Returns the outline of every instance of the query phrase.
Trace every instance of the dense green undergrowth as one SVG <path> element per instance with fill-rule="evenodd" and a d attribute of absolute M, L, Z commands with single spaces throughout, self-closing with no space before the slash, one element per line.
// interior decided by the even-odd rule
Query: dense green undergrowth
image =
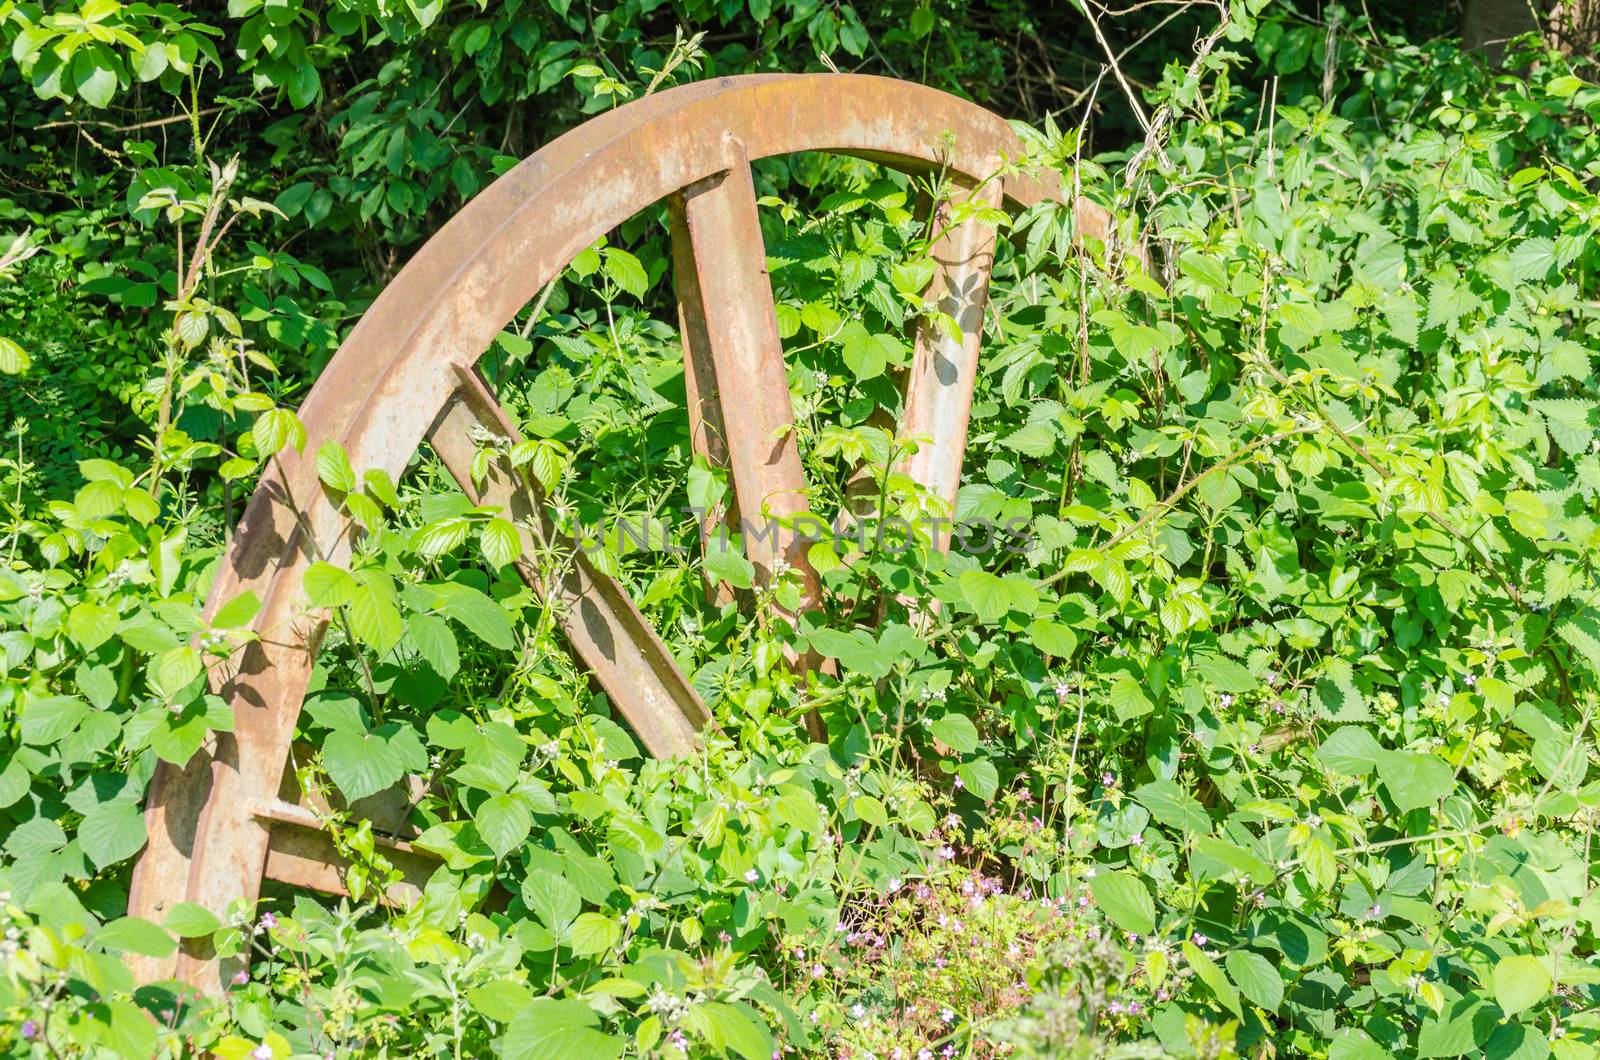
<path fill-rule="evenodd" d="M 854 160 L 799 156 L 757 165 L 765 235 L 813 512 L 831 525 L 864 468 L 883 516 L 1021 528 L 1020 541 L 877 535 L 812 547 L 827 606 L 795 627 L 761 618 L 796 593 L 795 573 L 760 588 L 739 548 L 701 558 L 695 518 L 728 484 L 690 451 L 661 213 L 647 210 L 580 259 L 487 353 L 483 366 L 530 441 L 516 452 L 565 529 L 599 536 L 591 558 L 627 583 L 718 719 L 697 759 L 651 761 L 565 652 L 554 613 L 512 572 L 503 519 L 471 507 L 426 449 L 394 483 L 303 431 L 292 409 L 361 306 L 347 245 L 319 257 L 304 233 L 379 223 L 393 240 L 359 248 L 372 277 L 445 206 L 486 174 L 437 129 L 406 129 L 405 63 L 331 121 L 345 166 L 270 186 L 293 162 L 294 121 L 324 121 L 311 54 L 361 38 L 405 52 L 441 13 L 414 5 L 391 26 L 353 2 L 282 16 L 247 3 L 229 11 L 248 74 L 295 108 L 266 137 L 282 156 L 254 174 L 182 124 L 183 158 L 148 140 L 96 144 L 124 159 L 53 218 L 0 202 L 35 233 L 12 250 L 0 316 L 7 395 L 0 764 L 0 1046 L 14 1055 L 866 1057 L 1176 1055 L 1589 1057 L 1600 1053 L 1597 730 L 1600 266 L 1600 95 L 1591 66 L 1531 51 L 1523 74 L 1496 76 L 1448 43 L 1410 44 L 1334 7 L 1324 23 L 1235 3 L 1223 33 L 1169 67 L 1138 101 L 1153 130 L 1141 144 L 1090 158 L 1072 113 L 1027 131 L 1032 158 L 1113 211 L 1117 239 L 1079 238 L 1070 211 L 1050 204 L 1004 219 L 962 490 L 953 513 L 892 467 L 910 443 L 886 430 L 923 302 L 931 199 L 963 193 Z M 262 465 L 285 447 L 309 448 L 358 529 L 350 565 L 314 565 L 304 588 L 333 615 L 301 723 L 300 781 L 355 800 L 417 773 L 430 782 L 411 819 L 442 866 L 409 910 L 375 906 L 396 873 L 364 822 L 337 812 L 324 825 L 351 861 L 348 902 L 269 887 L 257 908 L 180 906 L 164 926 L 125 917 L 128 871 L 146 839 L 141 800 L 157 761 L 183 762 L 232 716 L 204 678 L 247 640 L 251 597 L 201 613 L 220 550 Z M 53 68 L 37 10 L 0 4 L 16 67 L 37 92 L 104 106 L 141 83 L 179 92 L 218 45 L 177 8 L 88 6 L 124 31 Z M 519 92 L 565 92 L 572 117 L 717 65 L 683 39 L 624 72 L 576 45 Z M 773 38 L 858 54 L 952 43 L 915 19 L 875 41 L 851 8 L 791 3 Z M 221 1000 L 133 981 L 123 956 L 169 954 L 178 936 L 254 958 Z M 533 44 L 512 3 L 500 16 L 438 21 L 464 57 Z M 799 647 L 836 659 L 840 676 L 797 679 L 782 660 Z M 480 97 L 509 64 L 477 59 Z M 738 589 L 735 604 L 708 603 L 707 579 Z M 806 737 L 808 711 L 826 723 L 826 746 Z"/>

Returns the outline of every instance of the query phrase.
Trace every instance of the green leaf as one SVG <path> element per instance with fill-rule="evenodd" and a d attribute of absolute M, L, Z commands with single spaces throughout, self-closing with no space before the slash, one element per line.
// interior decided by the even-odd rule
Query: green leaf
<path fill-rule="evenodd" d="M 15 375 L 26 372 L 31 365 L 31 359 L 25 350 L 17 343 L 11 339 L 0 336 L 0 374 Z"/>
<path fill-rule="evenodd" d="M 1213 836 L 1201 836 L 1196 841 L 1194 854 L 1191 860 L 1191 868 L 1198 873 L 1193 867 L 1196 860 L 1207 859 L 1227 869 L 1236 871 L 1254 881 L 1266 882 L 1272 880 L 1275 874 L 1271 865 L 1263 859 L 1241 846 Z"/>
<path fill-rule="evenodd" d="M 1147 693 L 1145 684 L 1129 673 L 1122 672 L 1113 680 L 1108 693 L 1108 701 L 1115 711 L 1119 721 L 1128 722 L 1149 714 L 1154 710 L 1154 706 Z"/>
<path fill-rule="evenodd" d="M 77 839 L 84 852 L 99 869 L 130 858 L 141 850 L 145 843 L 147 835 L 144 818 L 137 804 L 124 800 L 117 800 L 94 807 L 79 824 Z"/>
<path fill-rule="evenodd" d="M 252 426 L 252 439 L 259 455 L 264 458 L 275 454 L 291 442 L 297 450 L 303 448 L 305 441 L 305 431 L 295 414 L 283 408 L 271 408 L 260 414 Z"/>
<path fill-rule="evenodd" d="M 117 1057 L 148 1057 L 157 1055 L 157 1025 L 149 1013 L 130 1001 L 113 1000 L 106 1003 L 104 1019 L 98 1022 L 99 1043 Z"/>
<path fill-rule="evenodd" d="M 1495 965 L 1492 975 L 1492 987 L 1495 1000 L 1506 1016 L 1510 1017 L 1545 1000 L 1550 994 L 1553 983 L 1550 971 L 1544 962 L 1535 957 L 1527 955 L 1512 955 L 1500 959 Z"/>
<path fill-rule="evenodd" d="M 851 804 L 855 813 L 862 821 L 880 828 L 887 826 L 888 820 L 887 812 L 882 801 L 873 796 L 864 794 L 855 796 Z"/>
<path fill-rule="evenodd" d="M 322 748 L 323 763 L 329 775 L 346 798 L 353 801 L 375 794 L 398 782 L 405 773 L 405 763 L 399 748 L 375 732 L 362 733 L 342 729 L 331 732 L 325 739 Z"/>
<path fill-rule="evenodd" d="M 472 988 L 467 991 L 468 1002 L 479 1013 L 497 1022 L 505 1023 L 510 1021 L 533 1002 L 533 995 L 526 985 L 509 979 L 497 979 Z"/>
<path fill-rule="evenodd" d="M 906 347 L 898 338 L 885 334 L 874 334 L 857 321 L 850 321 L 844 325 L 838 336 L 844 361 L 851 370 L 857 381 L 865 381 L 882 375 L 889 363 L 898 364 L 903 359 Z"/>
<path fill-rule="evenodd" d="M 447 621 L 438 616 L 423 612 L 413 612 L 406 616 L 406 625 L 412 641 L 421 656 L 439 676 L 448 681 L 460 670 L 459 647 L 456 638 Z"/>
<path fill-rule="evenodd" d="M 576 956 L 593 956 L 608 952 L 615 948 L 621 938 L 621 927 L 613 917 L 594 912 L 586 912 L 579 915 L 573 922 L 568 944 Z"/>
<path fill-rule="evenodd" d="M 775 1043 L 768 1029 L 749 1007 L 741 1003 L 706 1001 L 695 1007 L 691 1014 L 709 1044 L 722 1055 L 733 1054 L 748 1060 L 769 1060 L 776 1052 Z"/>
<path fill-rule="evenodd" d="M 203 667 L 199 653 L 190 645 L 182 645 L 164 651 L 153 658 L 148 668 L 150 680 L 157 690 L 167 697 L 173 696 L 185 688 L 201 674 Z"/>
<path fill-rule="evenodd" d="M 446 582 L 428 586 L 445 616 L 460 623 L 487 645 L 503 651 L 510 651 L 516 644 L 514 627 L 505 607 L 484 593 L 467 585 L 454 582 Z"/>
<path fill-rule="evenodd" d="M 648 275 L 636 256 L 622 249 L 613 247 L 603 248 L 604 272 L 607 278 L 618 287 L 637 298 L 643 298 L 648 288 Z"/>
<path fill-rule="evenodd" d="M 1156 820 L 1171 827 L 1178 828 L 1187 835 L 1199 835 L 1211 831 L 1211 820 L 1204 807 L 1188 793 L 1171 780 L 1159 780 L 1144 785 L 1133 792 L 1133 797 L 1148 809 Z"/>
<path fill-rule="evenodd" d="M 567 880 L 548 871 L 540 869 L 530 872 L 523 880 L 521 891 L 524 902 L 544 926 L 550 930 L 558 942 L 563 940 L 568 929 L 582 910 L 582 900 L 578 892 Z"/>
<path fill-rule="evenodd" d="M 1434 804 L 1449 794 L 1454 785 L 1454 774 L 1448 763 L 1431 754 L 1401 751 L 1383 751 L 1378 755 L 1377 764 L 1378 774 L 1400 812 L 1406 812 Z"/>
<path fill-rule="evenodd" d="M 1383 749 L 1366 729 L 1347 725 L 1335 731 L 1316 750 L 1315 757 L 1320 764 L 1334 772 L 1356 777 L 1365 776 L 1376 768 Z"/>
<path fill-rule="evenodd" d="M 966 602 L 982 623 L 993 624 L 1013 611 L 1031 615 L 1038 602 L 1037 590 L 1029 579 L 1016 575 L 998 576 L 986 571 L 973 570 L 962 573 L 958 583 Z"/>
<path fill-rule="evenodd" d="M 743 554 L 738 544 L 731 539 L 718 537 L 707 541 L 704 558 L 705 569 L 717 581 L 727 583 L 738 589 L 748 589 L 753 586 L 755 570 L 753 565 Z"/>
<path fill-rule="evenodd" d="M 1063 623 L 1046 619 L 1037 619 L 1029 626 L 1029 636 L 1036 648 L 1045 654 L 1061 658 L 1068 658 L 1075 652 L 1078 642 L 1078 637 L 1071 627 Z"/>
<path fill-rule="evenodd" d="M 418 529 L 411 538 L 411 549 L 420 556 L 430 559 L 454 550 L 466 541 L 472 529 L 472 521 L 465 516 L 451 516 L 436 521 Z"/>
<path fill-rule="evenodd" d="M 89 707 L 80 699 L 68 696 L 36 697 L 29 696 L 25 701 L 21 718 L 21 734 L 24 742 L 36 746 L 45 746 L 56 743 L 74 730 L 82 719 L 89 714 Z"/>
<path fill-rule="evenodd" d="M 959 754 L 971 753 L 977 749 L 979 742 L 979 733 L 973 722 L 964 715 L 957 713 L 948 713 L 933 722 L 929 730 L 935 738 Z"/>
<path fill-rule="evenodd" d="M 303 587 L 311 604 L 320 608 L 332 608 L 348 603 L 354 596 L 358 586 L 350 572 L 327 562 L 317 561 L 308 567 L 303 577 Z"/>
<path fill-rule="evenodd" d="M 485 560 L 495 567 L 502 567 L 515 561 L 521 555 L 522 541 L 512 522 L 495 516 L 484 523 L 480 531 L 480 544 Z"/>
<path fill-rule="evenodd" d="M 1124 930 L 1142 935 L 1153 932 L 1156 922 L 1154 901 L 1140 877 L 1128 870 L 1100 871 L 1089 881 L 1091 893 L 1102 910 L 1116 925 Z"/>
<path fill-rule="evenodd" d="M 180 938 L 197 938 L 209 936 L 221 927 L 221 922 L 217 917 L 204 907 L 192 902 L 181 902 L 171 908 L 164 920 L 165 927 Z"/>
<path fill-rule="evenodd" d="M 331 490 L 346 493 L 353 491 L 357 484 L 357 479 L 343 447 L 339 443 L 330 441 L 322 445 L 316 454 L 315 463 L 321 482 Z"/>
<path fill-rule="evenodd" d="M 585 1060 L 616 1060 L 624 1049 L 624 1040 L 597 1030 L 599 1016 L 581 1001 L 542 997 L 534 1000 L 512 1017 L 500 1042 L 501 1060 L 548 1060 L 559 1057 L 581 1057 Z"/>
<path fill-rule="evenodd" d="M 1511 264 L 1513 275 L 1520 281 L 1526 282 L 1543 279 L 1557 263 L 1554 242 L 1542 236 L 1523 240 L 1511 254 Z"/>
<path fill-rule="evenodd" d="M 92 53 L 79 53 L 74 62 L 74 87 L 79 97 L 92 106 L 102 109 L 110 103 L 118 87 L 118 77 L 116 71 L 109 66 L 97 61 Z"/>
<path fill-rule="evenodd" d="M 246 626 L 257 614 L 262 603 L 253 591 L 247 590 L 236 595 L 220 608 L 212 618 L 210 624 L 214 629 L 234 629 Z"/>
<path fill-rule="evenodd" d="M 93 934 L 93 940 L 104 948 L 158 958 L 166 957 L 176 950 L 177 944 L 171 934 L 155 923 L 138 917 L 127 916 L 108 923 Z"/>
<path fill-rule="evenodd" d="M 120 615 L 113 608 L 91 602 L 85 601 L 74 606 L 68 617 L 68 631 L 72 637 L 86 653 L 92 652 L 114 634 L 120 622 Z"/>
<path fill-rule="evenodd" d="M 1184 942 L 1182 947 L 1186 962 L 1200 979 L 1209 987 L 1220 1002 L 1237 1016 L 1242 1018 L 1243 1014 L 1238 991 L 1220 967 L 1191 942 Z"/>
<path fill-rule="evenodd" d="M 474 817 L 479 833 L 494 851 L 498 861 L 525 842 L 531 830 L 533 821 L 531 812 L 523 799 L 513 794 L 500 794 L 488 798 L 475 812 Z"/>
<path fill-rule="evenodd" d="M 1225 960 L 1227 972 L 1244 996 L 1257 1005 L 1270 1012 L 1276 1012 L 1282 1002 L 1284 991 L 1283 979 L 1270 961 L 1262 955 L 1247 950 L 1236 950 L 1229 953 Z"/>
<path fill-rule="evenodd" d="M 1216 290 L 1224 292 L 1228 291 L 1229 283 L 1225 267 L 1219 260 L 1209 255 L 1189 249 L 1179 256 L 1178 264 L 1180 272 L 1189 277 Z"/>
<path fill-rule="evenodd" d="M 368 570 L 361 573 L 348 605 L 348 619 L 352 633 L 361 641 L 380 655 L 386 654 L 398 642 L 404 631 L 404 624 L 396 600 L 392 581 L 381 572 Z"/>
<path fill-rule="evenodd" d="M 957 773 L 968 790 L 976 797 L 986 802 L 992 799 L 998 789 L 999 779 L 998 769 L 994 764 L 986 759 L 977 759 L 972 761 L 963 763 L 957 768 Z"/>

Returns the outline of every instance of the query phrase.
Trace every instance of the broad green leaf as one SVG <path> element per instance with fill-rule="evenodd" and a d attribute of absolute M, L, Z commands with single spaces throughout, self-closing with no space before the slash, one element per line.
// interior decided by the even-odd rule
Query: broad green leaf
<path fill-rule="evenodd" d="M 1543 1001 L 1549 996 L 1553 985 L 1551 973 L 1545 962 L 1528 955 L 1512 955 L 1500 959 L 1492 971 L 1492 985 L 1495 1001 L 1507 1016 L 1512 1016 Z"/>
<path fill-rule="evenodd" d="M 324 486 L 334 491 L 346 493 L 353 491 L 357 485 L 357 479 L 342 445 L 336 442 L 327 442 L 318 449 L 315 462 L 319 477 Z"/>
<path fill-rule="evenodd" d="M 468 1001 L 476 1011 L 497 1022 L 507 1023 L 533 1002 L 533 994 L 525 984 L 509 979 L 501 978 L 473 987 L 466 992 Z"/>
<path fill-rule="evenodd" d="M 579 915 L 573 922 L 568 943 L 574 954 L 581 956 L 592 956 L 605 953 L 615 948 L 621 937 L 621 929 L 616 919 L 610 916 L 594 912 L 586 912 Z"/>
<path fill-rule="evenodd" d="M 188 901 L 179 903 L 171 908 L 164 919 L 164 926 L 175 935 L 181 938 L 197 938 L 209 936 L 221 927 L 221 921 L 205 907 Z"/>
<path fill-rule="evenodd" d="M 77 839 L 85 854 L 100 868 L 126 860 L 139 852 L 145 844 L 147 833 L 143 815 L 138 805 L 123 799 L 99 805 L 86 814 L 78 828 Z"/>
<path fill-rule="evenodd" d="M 959 586 L 966 601 L 981 623 L 992 624 L 1014 611 L 1030 615 L 1038 602 L 1037 591 L 1028 579 L 1016 575 L 998 576 L 986 571 L 974 570 L 963 573 L 959 579 Z"/>
<path fill-rule="evenodd" d="M 73 638 L 85 652 L 92 652 L 116 633 L 121 617 L 115 609 L 85 600 L 73 607 L 68 618 L 68 630 Z"/>
<path fill-rule="evenodd" d="M 549 929 L 559 942 L 564 940 L 568 929 L 580 913 L 583 901 L 575 888 L 564 878 L 544 870 L 534 870 L 524 878 L 521 889 L 524 902 L 544 926 Z"/>
<path fill-rule="evenodd" d="M 708 1042 L 723 1055 L 735 1055 L 746 1060 L 769 1060 L 777 1052 L 773 1038 L 764 1023 L 749 1007 L 742 1003 L 708 1001 L 696 1006 L 690 1017 L 698 1024 Z"/>
<path fill-rule="evenodd" d="M 970 753 L 978 748 L 979 734 L 977 728 L 969 718 L 960 713 L 948 713 L 933 722 L 929 730 L 935 738 L 959 754 Z"/>
<path fill-rule="evenodd" d="M 1186 941 L 1182 946 L 1185 960 L 1202 982 L 1206 984 L 1221 1003 L 1237 1016 L 1242 1017 L 1243 1013 L 1238 991 L 1221 968 L 1196 945 Z"/>
<path fill-rule="evenodd" d="M 1101 909 L 1119 928 L 1142 935 L 1148 934 L 1154 930 L 1156 922 L 1155 906 L 1147 887 L 1137 875 L 1127 870 L 1100 871 L 1089 881 L 1091 893 Z"/>
<path fill-rule="evenodd" d="M 94 933 L 93 941 L 108 949 L 159 958 L 168 956 L 176 950 L 178 944 L 169 932 L 153 922 L 138 917 L 128 916 L 110 922 Z"/>
<path fill-rule="evenodd" d="M 302 584 L 309 600 L 314 607 L 331 608 L 348 603 L 354 596 L 358 586 L 354 577 L 346 570 L 323 561 L 311 563 L 304 574 Z"/>
<path fill-rule="evenodd" d="M 499 794 L 485 800 L 473 815 L 479 833 L 495 852 L 497 859 L 502 859 L 525 842 L 531 830 L 533 821 L 532 814 L 522 798 L 513 794 Z"/>
<path fill-rule="evenodd" d="M 1449 794 L 1453 787 L 1453 771 L 1448 763 L 1432 754 L 1402 751 L 1382 751 L 1378 757 L 1377 766 L 1379 776 L 1399 810 L 1404 812 L 1432 805 Z"/>
<path fill-rule="evenodd" d="M 1229 976 L 1246 998 L 1269 1012 L 1276 1012 L 1282 1002 L 1284 991 L 1283 979 L 1272 963 L 1265 956 L 1246 950 L 1235 950 L 1226 955 L 1225 964 Z"/>
<path fill-rule="evenodd" d="M 1187 835 L 1205 834 L 1211 830 L 1211 821 L 1203 806 L 1187 792 L 1170 780 L 1159 780 L 1144 785 L 1133 792 L 1133 797 L 1148 809 L 1154 819 L 1161 823 L 1180 830 Z"/>
<path fill-rule="evenodd" d="M 217 629 L 233 629 L 245 626 L 254 619 L 260 608 L 261 601 L 253 591 L 246 590 L 234 596 L 225 604 L 220 607 L 211 620 L 210 625 Z"/>
<path fill-rule="evenodd" d="M 968 791 L 979 799 L 986 802 L 993 798 L 998 789 L 999 777 L 997 767 L 985 758 L 961 763 L 956 772 Z"/>
<path fill-rule="evenodd" d="M 484 557 L 492 566 L 501 567 L 511 563 L 520 556 L 522 545 L 521 538 L 513 524 L 506 519 L 495 517 L 484 523 L 480 531 L 480 543 Z"/>
<path fill-rule="evenodd" d="M 13 340 L 0 335 L 0 374 L 11 375 L 17 375 L 27 371 L 31 365 L 31 359 L 25 350 Z"/>
<path fill-rule="evenodd" d="M 1316 749 L 1315 756 L 1318 762 L 1335 772 L 1351 776 L 1366 776 L 1376 768 L 1383 749 L 1366 729 L 1347 725 L 1335 731 Z"/>
<path fill-rule="evenodd" d="M 501 1060 L 551 1060 L 558 1057 L 581 1057 L 585 1060 L 616 1060 L 624 1050 L 624 1039 L 604 1033 L 598 1029 L 599 1016 L 581 1001 L 541 997 L 535 999 L 512 1017 L 500 1042 Z"/>

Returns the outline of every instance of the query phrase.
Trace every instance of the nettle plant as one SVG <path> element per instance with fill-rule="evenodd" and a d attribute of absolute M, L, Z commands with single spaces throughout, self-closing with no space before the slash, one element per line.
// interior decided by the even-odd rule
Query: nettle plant
<path fill-rule="evenodd" d="M 414 1055 L 1029 1055 L 1591 1056 L 1600 1051 L 1595 746 L 1600 661 L 1595 374 L 1599 91 L 1554 54 L 1521 79 L 1493 77 L 1455 50 L 1341 40 L 1368 82 L 1292 95 L 1305 48 L 1263 34 L 1284 91 L 1245 95 L 1222 52 L 1171 72 L 1153 100 L 1152 139 L 1122 158 L 1081 159 L 1075 132 L 1048 125 L 1030 138 L 1040 159 L 1114 210 L 1114 239 L 1083 232 L 1062 206 L 991 219 L 1003 227 L 962 492 L 952 513 L 892 470 L 909 443 L 888 431 L 927 273 L 928 199 L 961 194 L 857 162 L 800 158 L 759 168 L 769 259 L 814 513 L 829 524 L 891 515 L 1025 526 L 1017 548 L 866 535 L 813 546 L 826 604 L 796 627 L 755 617 L 794 589 L 757 590 L 737 539 L 701 559 L 699 519 L 727 486 L 688 446 L 677 336 L 659 317 L 667 252 L 650 215 L 582 254 L 484 365 L 528 440 L 508 454 L 545 488 L 551 517 L 638 598 L 718 718 L 697 760 L 649 760 L 564 654 L 553 611 L 513 573 L 505 513 L 473 508 L 426 454 L 397 483 L 359 468 L 246 382 L 248 354 L 221 311 L 192 297 L 173 302 L 173 341 L 151 390 L 159 441 L 144 473 L 92 462 L 77 498 L 10 535 L 0 610 L 13 715 L 0 791 L 7 819 L 0 1042 L 10 1049 L 218 1056 Z M 208 553 L 185 541 L 184 485 L 198 465 L 238 480 L 288 445 L 317 448 L 319 473 L 359 532 L 349 565 L 313 564 L 304 589 L 333 616 L 301 722 L 300 784 L 355 800 L 419 775 L 411 822 L 441 865 L 409 908 L 374 904 L 401 875 L 361 817 L 336 809 L 324 823 L 350 862 L 348 903 L 269 890 L 260 909 L 178 909 L 164 926 L 121 917 L 125 866 L 144 838 L 138 798 L 156 756 L 178 762 L 226 718 L 200 678 L 254 604 L 235 600 L 200 628 Z M 168 953 L 177 935 L 256 955 L 252 973 L 216 1002 L 134 985 L 117 953 Z M 154 398 L 227 401 L 225 444 L 180 438 Z M 838 676 L 794 677 L 785 650 L 834 659 Z M 829 742 L 810 742 L 803 717 L 815 710 Z M 530 557 L 550 578 L 571 555 Z"/>

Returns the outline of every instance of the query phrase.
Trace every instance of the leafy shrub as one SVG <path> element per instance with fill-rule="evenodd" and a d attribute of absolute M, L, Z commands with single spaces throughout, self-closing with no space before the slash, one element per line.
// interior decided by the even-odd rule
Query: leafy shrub
<path fill-rule="evenodd" d="M 792 629 L 707 600 L 706 577 L 768 602 L 793 600 L 793 574 L 762 591 L 738 548 L 700 560 L 694 518 L 727 484 L 690 452 L 659 228 L 648 213 L 584 254 L 485 362 L 531 441 L 514 457 L 542 482 L 565 529 L 610 528 L 591 557 L 632 589 L 718 717 L 698 761 L 649 761 L 563 652 L 553 612 L 513 574 L 496 514 L 475 511 L 425 452 L 398 483 L 366 472 L 301 427 L 291 407 L 346 316 L 328 272 L 268 246 L 273 224 L 374 219 L 402 246 L 451 203 L 437 165 L 377 163 L 409 96 L 355 98 L 332 124 L 356 159 L 326 187 L 291 184 L 271 210 L 238 191 L 257 178 L 222 166 L 142 171 L 114 235 L 89 213 L 55 223 L 118 244 L 125 271 L 83 294 L 151 311 L 155 326 L 7 314 L 28 389 L 79 329 L 115 332 L 146 447 L 81 457 L 79 483 L 45 500 L 26 433 L 9 474 L 4 616 L 0 1044 L 13 1051 L 263 1055 L 975 1055 L 1590 1056 L 1597 1051 L 1596 734 L 1596 264 L 1597 91 L 1588 68 L 1544 52 L 1526 78 L 1496 77 L 1449 45 L 1387 40 L 1344 13 L 1331 29 L 1234 5 L 1228 27 L 1144 100 L 1156 131 L 1142 144 L 1087 160 L 1077 132 L 1048 121 L 1028 136 L 1035 157 L 1114 209 L 1117 239 L 1082 238 L 1068 209 L 1045 204 L 1005 223 L 962 491 L 953 514 L 891 468 L 907 443 L 881 428 L 921 305 L 928 228 L 915 200 L 954 193 L 855 161 L 800 158 L 760 166 L 765 232 L 814 513 L 856 512 L 850 483 L 865 472 L 882 515 L 1027 525 L 1025 548 L 936 550 L 928 537 L 813 547 L 827 606 Z M 146 838 L 139 807 L 157 759 L 178 763 L 232 720 L 203 671 L 241 646 L 253 599 L 200 614 L 218 551 L 261 463 L 289 445 L 318 449 L 322 476 L 366 532 L 348 568 L 314 565 L 306 593 L 334 614 L 302 720 L 298 781 L 353 801 L 417 773 L 429 781 L 410 816 L 442 866 L 407 910 L 374 904 L 399 875 L 367 822 L 335 809 L 323 824 L 350 861 L 348 902 L 269 889 L 259 909 L 178 907 L 164 926 L 125 917 L 127 868 Z M 104 7 L 127 31 L 53 67 L 37 30 L 12 54 L 36 90 L 89 102 L 219 60 L 184 12 Z M 318 12 L 242 7 L 246 71 L 300 110 L 328 91 L 322 75 L 373 19 L 413 61 L 436 9 Z M 120 956 L 170 954 L 178 936 L 253 955 L 252 973 L 218 1000 L 134 981 Z M 572 73 L 592 109 L 649 86 L 666 54 L 607 86 L 564 49 L 550 85 L 502 84 L 509 62 L 487 57 L 464 75 L 480 94 L 544 92 Z M 540 44 L 512 6 L 451 30 L 459 55 Z M 795 7 L 773 30 L 872 45 L 848 9 Z M 238 218 L 198 268 L 176 249 L 209 216 Z M 840 676 L 799 682 L 781 660 L 798 647 L 838 660 Z M 44 299 L 54 251 L 19 263 L 23 297 Z M 450 132 L 420 116 L 419 144 L 448 153 Z M 646 515 L 663 529 L 645 542 L 614 530 Z M 806 739 L 807 711 L 826 724 L 827 746 Z M 1248 90 L 1258 61 L 1278 80 Z"/>

